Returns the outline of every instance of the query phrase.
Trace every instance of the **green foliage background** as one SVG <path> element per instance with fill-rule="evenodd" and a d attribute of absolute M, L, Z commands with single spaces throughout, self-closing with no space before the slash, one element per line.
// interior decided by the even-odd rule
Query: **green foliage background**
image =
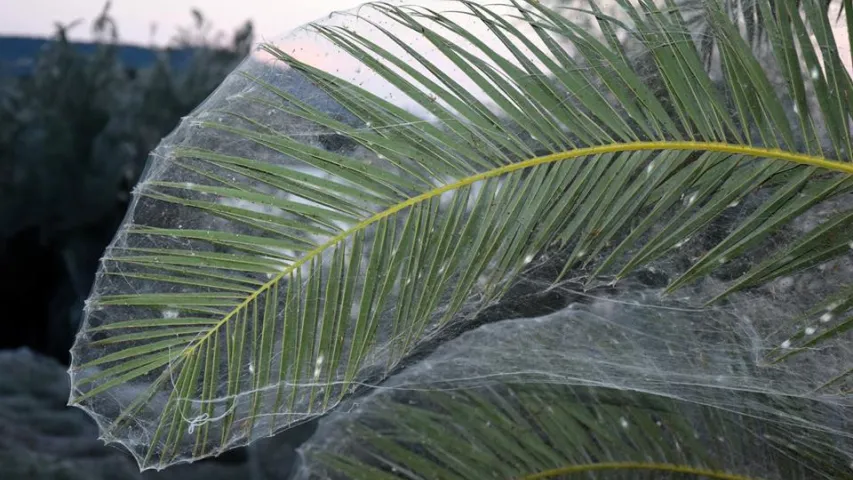
<path fill-rule="evenodd" d="M 248 52 L 253 40 L 252 24 L 248 22 L 224 42 L 199 10 L 193 10 L 191 25 L 176 32 L 169 47 L 157 50 L 157 63 L 138 70 L 124 64 L 118 53 L 121 44 L 120 29 L 110 15 L 108 3 L 99 17 L 92 23 L 98 46 L 94 55 L 83 52 L 68 39 L 68 32 L 77 25 L 58 25 L 55 37 L 44 46 L 30 75 L 13 77 L 0 71 L 0 269 L 0 297 L 6 305 L 28 297 L 29 323 L 6 319 L 7 332 L 0 347 L 15 347 L 25 345 L 66 361 L 84 298 L 88 295 L 97 261 L 125 213 L 130 189 L 136 182 L 150 150 L 214 89 Z M 176 69 L 169 55 L 192 51 L 189 63 Z"/>

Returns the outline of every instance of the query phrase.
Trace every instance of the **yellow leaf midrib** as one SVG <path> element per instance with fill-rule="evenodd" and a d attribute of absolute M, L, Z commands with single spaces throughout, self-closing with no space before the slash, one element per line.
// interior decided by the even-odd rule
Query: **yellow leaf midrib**
<path fill-rule="evenodd" d="M 235 315 L 253 301 L 262 293 L 276 284 L 284 277 L 333 246 L 354 234 L 400 211 L 448 192 L 485 180 L 524 169 L 565 160 L 610 153 L 662 150 L 679 151 L 690 150 L 728 153 L 759 158 L 772 158 L 853 175 L 853 163 L 837 161 L 818 156 L 772 148 L 757 147 L 718 142 L 678 141 L 640 141 L 579 148 L 538 157 L 507 165 L 461 179 L 457 181 L 431 190 L 405 200 L 371 216 L 328 240 L 288 266 L 256 290 L 191 345 L 184 350 L 183 356 L 188 357 Z"/>
<path fill-rule="evenodd" d="M 599 463 L 581 464 L 570 465 L 523 476 L 519 480 L 542 480 L 554 478 L 564 475 L 577 474 L 596 471 L 623 470 L 635 471 L 640 470 L 687 474 L 702 478 L 707 478 L 719 480 L 759 480 L 755 477 L 748 476 L 687 465 L 662 463 L 626 462 L 603 462 Z"/>

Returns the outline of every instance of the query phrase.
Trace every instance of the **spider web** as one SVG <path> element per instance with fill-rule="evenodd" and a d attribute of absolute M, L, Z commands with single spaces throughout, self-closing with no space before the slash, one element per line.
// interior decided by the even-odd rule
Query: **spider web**
<path fill-rule="evenodd" d="M 229 391 L 229 378 L 222 374 L 212 400 L 187 399 L 190 406 L 173 421 L 187 435 L 171 463 L 199 459 L 191 438 L 199 428 L 210 428 L 214 437 L 228 431 L 222 421 L 234 415 L 236 424 L 250 420 L 257 425 L 250 435 L 239 429 L 202 449 L 215 454 L 336 410 L 306 447 L 305 475 L 316 471 L 310 455 L 317 451 L 346 452 L 352 446 L 343 434 L 347 423 L 365 414 L 382 415 L 380 398 L 398 392 L 485 387 L 497 384 L 526 383 L 609 389 L 664 397 L 692 405 L 770 422 L 795 438 L 804 430 L 829 439 L 832 457 L 851 459 L 850 399 L 843 384 L 820 388 L 851 368 L 849 334 L 781 363 L 768 363 L 768 354 L 788 345 L 799 330 L 814 336 L 848 318 L 830 309 L 809 321 L 800 315 L 818 299 L 827 298 L 853 279 L 853 261 L 849 254 L 814 268 L 730 297 L 722 306 L 704 307 L 704 302 L 725 290 L 727 281 L 761 260 L 760 252 L 733 262 L 716 275 L 662 299 L 660 289 L 753 211 L 771 193 L 759 192 L 728 209 L 726 214 L 633 277 L 611 285 L 608 277 L 595 288 L 584 290 L 587 272 L 578 270 L 554 285 L 565 251 L 555 248 L 536 256 L 532 252 L 523 276 L 501 302 L 483 304 L 475 291 L 450 327 L 427 331 L 421 346 L 400 361 L 392 348 L 400 335 L 391 329 L 393 312 L 383 313 L 377 342 L 355 380 L 346 386 L 339 371 L 328 375 L 322 354 L 298 380 L 257 386 L 250 380 L 261 367 L 257 359 L 244 362 L 248 377 L 235 394 Z M 140 276 L 141 268 L 109 261 L 134 249 L 179 249 L 204 254 L 229 253 L 194 239 L 130 234 L 138 226 L 250 234 L 255 231 L 236 222 L 183 205 L 164 205 L 144 195 L 158 181 L 190 186 L 205 184 L 214 174 L 279 199 L 317 204 L 243 175 L 178 157 L 181 148 L 200 148 L 283 166 L 348 187 L 353 185 L 277 151 L 204 126 L 209 122 L 232 126 L 242 124 L 223 112 L 237 113 L 292 139 L 395 171 L 397 166 L 341 134 L 275 108 L 276 97 L 245 74 L 281 89 L 355 129 L 372 133 L 411 125 L 371 125 L 345 109 L 301 75 L 260 51 L 252 55 L 152 153 L 122 226 L 105 254 L 73 353 L 71 373 L 73 391 L 84 392 L 79 383 L 106 370 L 99 366 L 80 371 L 74 367 L 116 351 L 109 346 L 91 347 L 110 335 L 91 329 L 129 320 L 155 317 L 165 322 L 199 314 L 177 306 L 152 311 L 142 307 L 103 308 L 97 300 L 113 294 L 182 293 L 181 285 L 167 285 Z M 110 389 L 81 406 L 98 421 L 106 441 L 123 444 L 142 464 L 157 436 L 170 393 L 180 382 L 173 364 Z M 438 120 L 408 96 L 315 33 L 301 28 L 273 44 L 296 58 L 368 90 L 418 115 L 425 124 Z M 320 25 L 347 27 L 380 43 L 384 37 L 368 20 L 412 40 L 412 46 L 438 64 L 478 99 L 486 94 L 435 49 L 367 7 L 321 20 Z M 769 250 L 818 227 L 825 218 L 852 205 L 850 196 L 840 196 L 807 212 L 785 231 L 767 241 Z M 338 395 L 345 386 L 357 398 L 321 407 L 314 398 L 300 393 L 292 410 L 271 410 L 279 391 L 299 392 L 312 387 Z M 222 205 L 283 217 L 283 211 L 273 205 L 194 192 L 186 194 L 186 201 L 215 199 Z M 272 268 L 251 278 L 261 282 L 274 278 L 294 251 L 271 249 L 267 258 Z M 168 379 L 120 429 L 117 419 L 162 375 Z M 808 406 L 794 415 L 774 403 L 791 397 Z M 454 20 L 487 38 L 486 30 L 474 19 L 459 14 Z M 774 479 L 785 475 L 764 464 L 752 473 Z M 414 63 L 410 56 L 385 40 L 382 47 Z M 426 2 L 435 10 L 458 8 L 455 2 Z M 271 409 L 258 412 L 250 408 L 255 397 Z M 305 238 L 321 245 L 330 236 L 316 233 Z M 321 256 L 324 273 L 333 268 L 331 255 Z M 180 345 L 168 349 L 174 362 L 184 353 Z M 308 265 L 301 266 L 303 285 L 312 281 Z M 686 191 L 682 204 L 690 207 L 696 196 Z M 533 148 L 545 146 L 538 139 L 529 138 Z M 483 184 L 470 186 L 475 198 Z M 375 231 L 368 230 L 364 241 L 369 244 Z M 492 37 L 496 51 L 508 54 Z M 279 356 L 263 360 L 277 365 Z M 258 332 L 248 327 L 247 339 Z M 277 339 L 274 352 L 284 350 Z M 384 382 L 387 373 L 398 373 Z"/>

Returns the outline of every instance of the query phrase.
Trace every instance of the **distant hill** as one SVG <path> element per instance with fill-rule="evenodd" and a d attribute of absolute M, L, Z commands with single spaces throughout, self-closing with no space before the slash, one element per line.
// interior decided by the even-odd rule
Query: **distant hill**
<path fill-rule="evenodd" d="M 0 76 L 15 76 L 26 75 L 32 71 L 39 53 L 52 39 L 6 36 L 0 36 Z M 119 50 L 119 57 L 124 65 L 130 68 L 143 68 L 154 63 L 158 54 L 158 50 L 132 45 L 120 45 Z M 188 63 L 193 53 L 192 49 L 187 48 L 170 51 L 172 66 L 178 68 Z M 75 42 L 72 44 L 82 52 L 90 53 L 95 51 L 98 45 L 94 43 Z"/>

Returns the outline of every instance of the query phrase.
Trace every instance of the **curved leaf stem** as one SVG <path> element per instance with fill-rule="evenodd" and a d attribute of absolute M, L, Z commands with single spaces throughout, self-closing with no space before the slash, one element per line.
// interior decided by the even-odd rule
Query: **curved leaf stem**
<path fill-rule="evenodd" d="M 553 478 L 562 475 L 584 473 L 593 471 L 614 470 L 650 470 L 673 473 L 680 473 L 721 480 L 758 480 L 754 477 L 748 477 L 741 475 L 718 471 L 699 468 L 687 465 L 656 463 L 624 462 L 607 462 L 601 463 L 574 465 L 544 471 L 521 477 L 521 480 L 539 480 Z"/>
<path fill-rule="evenodd" d="M 334 245 L 357 232 L 402 210 L 446 193 L 475 183 L 519 170 L 560 161 L 609 153 L 640 151 L 668 150 L 675 151 L 693 150 L 736 154 L 759 158 L 773 158 L 847 174 L 853 174 L 853 163 L 830 160 L 822 157 L 772 148 L 757 147 L 717 142 L 681 141 L 640 141 L 579 148 L 538 157 L 492 169 L 431 190 L 410 198 L 373 215 L 328 240 L 293 263 L 256 290 L 198 339 L 195 344 L 188 347 L 184 352 L 184 356 L 189 356 L 215 332 L 238 312 L 249 304 L 262 293 L 279 282 L 282 278 Z"/>

